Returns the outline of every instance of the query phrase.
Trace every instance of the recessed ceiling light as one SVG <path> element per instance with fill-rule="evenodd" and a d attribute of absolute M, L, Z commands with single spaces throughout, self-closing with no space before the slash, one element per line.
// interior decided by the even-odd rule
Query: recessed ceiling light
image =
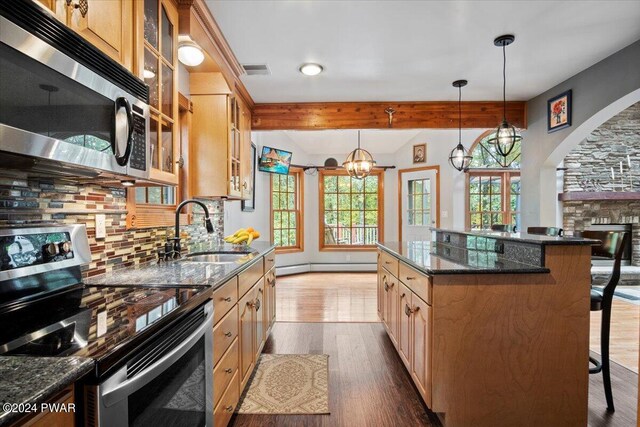
<path fill-rule="evenodd" d="M 314 76 L 320 74 L 323 70 L 324 69 L 321 65 L 314 63 L 304 63 L 299 69 L 300 72 L 306 75 L 310 76 Z"/>

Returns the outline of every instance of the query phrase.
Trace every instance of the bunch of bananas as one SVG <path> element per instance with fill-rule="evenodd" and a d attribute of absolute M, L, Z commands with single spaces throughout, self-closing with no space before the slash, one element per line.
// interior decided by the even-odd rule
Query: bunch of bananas
<path fill-rule="evenodd" d="M 225 242 L 235 244 L 239 244 L 245 242 L 249 246 L 252 242 L 252 241 L 260 237 L 260 233 L 251 227 L 247 228 L 242 228 L 236 231 L 235 233 L 224 238 Z"/>

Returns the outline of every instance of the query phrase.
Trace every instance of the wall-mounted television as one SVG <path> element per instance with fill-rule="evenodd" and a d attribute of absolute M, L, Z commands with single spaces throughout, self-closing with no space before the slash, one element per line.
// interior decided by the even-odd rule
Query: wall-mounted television
<path fill-rule="evenodd" d="M 267 146 L 263 146 L 261 155 L 258 164 L 258 170 L 264 172 L 287 175 L 288 174 L 292 156 L 292 152 L 287 151 Z"/>

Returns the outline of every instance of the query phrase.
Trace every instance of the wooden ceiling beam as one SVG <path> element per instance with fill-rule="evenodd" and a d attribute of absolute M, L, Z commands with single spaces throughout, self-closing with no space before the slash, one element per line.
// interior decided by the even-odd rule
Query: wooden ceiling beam
<path fill-rule="evenodd" d="M 429 101 L 427 102 L 383 102 L 293 103 L 255 104 L 252 114 L 252 130 L 315 130 L 338 129 L 384 129 L 388 128 L 401 129 L 441 128 L 458 128 L 458 103 L 449 101 Z M 462 128 L 480 128 L 489 129 L 497 126 L 503 118 L 503 105 L 501 101 L 468 101 L 461 104 Z M 522 129 L 526 128 L 526 102 L 522 101 L 507 102 L 507 119 L 516 126 Z M 389 122 L 389 108 L 393 110 L 391 126 Z"/>

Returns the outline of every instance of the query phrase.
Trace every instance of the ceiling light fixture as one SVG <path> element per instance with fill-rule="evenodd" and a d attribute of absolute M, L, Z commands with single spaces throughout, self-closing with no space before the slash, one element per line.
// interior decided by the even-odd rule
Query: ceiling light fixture
<path fill-rule="evenodd" d="M 304 63 L 306 64 L 301 65 L 299 69 L 300 72 L 308 76 L 314 76 L 320 74 L 324 70 L 323 66 L 320 65 L 315 63 Z"/>
<path fill-rule="evenodd" d="M 179 37 L 178 48 L 178 58 L 180 62 L 187 66 L 198 66 L 204 61 L 205 57 L 203 49 L 194 41 L 190 37 L 185 35 Z"/>
<path fill-rule="evenodd" d="M 461 128 L 462 124 L 461 113 L 461 88 L 467 85 L 467 80 L 457 80 L 453 82 L 453 86 L 458 88 L 459 94 L 458 106 L 459 118 L 459 141 L 457 146 L 450 152 L 449 161 L 450 165 L 459 171 L 468 171 L 472 157 L 462 144 L 461 141 Z"/>
<path fill-rule="evenodd" d="M 343 164 L 343 166 L 351 177 L 362 179 L 369 175 L 376 164 L 371 154 L 366 150 L 360 148 L 360 130 L 358 130 L 358 148 L 351 152 Z"/>
<path fill-rule="evenodd" d="M 503 157 L 507 157 L 511 152 L 517 142 L 521 141 L 522 138 L 517 129 L 507 121 L 506 116 L 506 47 L 515 41 L 515 37 L 512 35 L 504 35 L 497 37 L 494 41 L 494 45 L 498 47 L 502 47 L 503 53 L 503 120 L 498 126 L 493 137 L 488 139 L 488 143 L 495 144 L 497 152 Z"/>

